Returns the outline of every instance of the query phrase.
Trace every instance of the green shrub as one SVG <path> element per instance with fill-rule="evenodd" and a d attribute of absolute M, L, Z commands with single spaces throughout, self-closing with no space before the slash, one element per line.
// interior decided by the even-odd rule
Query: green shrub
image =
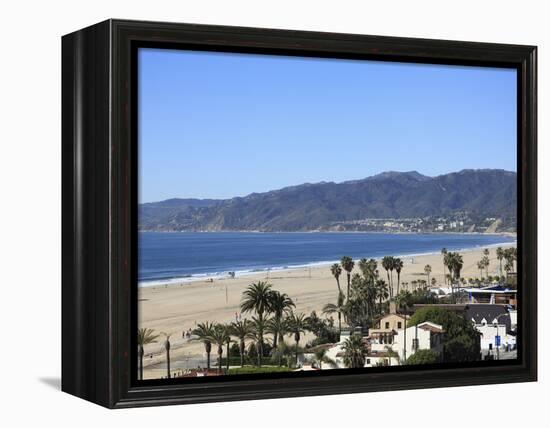
<path fill-rule="evenodd" d="M 288 367 L 268 366 L 262 366 L 261 368 L 252 366 L 246 366 L 244 367 L 234 368 L 230 368 L 227 374 L 230 375 L 247 374 L 268 373 L 272 373 L 287 372 L 292 371 Z"/>
<path fill-rule="evenodd" d="M 428 349 L 423 349 L 417 351 L 407 359 L 406 364 L 410 365 L 427 364 L 433 364 L 438 362 L 438 355 L 435 351 Z"/>

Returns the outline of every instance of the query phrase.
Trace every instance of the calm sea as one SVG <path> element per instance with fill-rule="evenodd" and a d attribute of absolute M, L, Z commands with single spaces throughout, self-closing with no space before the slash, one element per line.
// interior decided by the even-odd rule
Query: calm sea
<path fill-rule="evenodd" d="M 391 234 L 369 233 L 261 233 L 229 232 L 187 233 L 139 232 L 139 278 L 140 286 L 145 286 L 171 282 L 186 281 L 208 277 L 226 276 L 229 271 L 235 271 L 237 276 L 259 271 L 284 269 L 330 263 L 338 260 L 345 254 L 357 259 L 362 258 L 378 258 L 386 255 L 399 256 L 409 256 L 439 252 L 444 247 L 453 251 L 515 242 L 515 238 L 508 236 L 490 235 L 438 234 Z"/>

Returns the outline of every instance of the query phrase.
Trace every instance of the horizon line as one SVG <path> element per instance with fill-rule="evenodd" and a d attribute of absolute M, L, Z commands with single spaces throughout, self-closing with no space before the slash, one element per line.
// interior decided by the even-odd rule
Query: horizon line
<path fill-rule="evenodd" d="M 391 170 L 382 171 L 372 175 L 361 178 L 345 180 L 337 182 L 333 181 L 302 182 L 298 184 L 290 185 L 278 188 L 251 192 L 241 196 L 221 197 L 192 197 L 176 196 L 164 199 L 142 202 L 138 202 L 138 205 L 152 204 L 175 200 L 201 200 L 224 201 L 236 198 L 245 198 L 252 195 L 280 191 L 294 187 L 307 185 L 328 184 L 341 184 L 357 182 L 378 177 L 387 174 L 417 174 L 428 179 L 434 179 L 443 176 L 453 174 L 458 174 L 467 171 L 501 171 L 507 173 L 517 174 L 517 171 L 513 171 L 502 168 L 464 168 L 457 171 L 452 171 L 432 176 L 420 173 L 416 170 L 401 171 Z"/>

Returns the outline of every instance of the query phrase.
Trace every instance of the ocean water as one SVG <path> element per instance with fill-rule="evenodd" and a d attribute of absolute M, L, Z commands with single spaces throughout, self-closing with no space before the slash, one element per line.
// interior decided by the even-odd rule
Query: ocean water
<path fill-rule="evenodd" d="M 514 242 L 514 237 L 497 235 L 437 234 L 333 233 L 265 233 L 225 232 L 191 233 L 139 232 L 139 256 L 138 279 L 140 286 L 149 286 L 164 283 L 190 281 L 208 277 L 226 276 L 229 271 L 235 271 L 237 276 L 244 275 L 259 271 L 289 269 L 296 267 L 325 264 L 338 261 L 344 254 L 357 259 L 364 257 L 369 258 L 379 258 L 387 255 L 396 256 L 410 256 L 440 252 L 443 247 L 453 251 L 481 247 L 485 247 Z"/>

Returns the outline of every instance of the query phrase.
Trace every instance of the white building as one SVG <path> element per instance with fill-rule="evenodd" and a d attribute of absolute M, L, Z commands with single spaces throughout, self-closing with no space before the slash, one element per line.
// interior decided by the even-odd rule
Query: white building
<path fill-rule="evenodd" d="M 514 348 L 516 345 L 516 337 L 506 333 L 506 324 L 494 323 L 486 323 L 480 325 L 476 324 L 475 326 L 476 330 L 480 332 L 482 336 L 481 335 L 480 345 L 482 352 L 486 353 L 488 351 L 496 351 L 497 343 L 497 336 L 500 336 L 500 350 L 503 351 L 509 348 Z"/>
<path fill-rule="evenodd" d="M 395 339 L 394 345 L 394 349 L 398 354 L 400 360 L 404 360 L 414 354 L 416 350 L 427 349 L 431 349 L 437 353 L 441 353 L 443 348 L 443 339 L 444 331 L 441 325 L 440 325 L 427 321 L 414 326 L 408 327 L 406 330 L 399 331 Z"/>
<path fill-rule="evenodd" d="M 383 352 L 379 353 L 370 351 L 367 355 L 365 362 L 365 367 L 389 366 L 399 365 L 399 361 L 397 357 L 393 355 L 388 354 L 387 352 Z"/>
<path fill-rule="evenodd" d="M 514 348 L 516 344 L 516 337 L 512 334 L 515 329 L 517 322 L 517 311 L 509 309 L 508 305 L 488 304 L 469 304 L 466 308 L 466 318 L 470 319 L 477 331 L 481 333 L 480 342 L 480 347 L 483 354 L 491 353 L 496 350 L 497 342 L 496 335 L 500 336 L 500 350 L 505 350 L 507 347 Z"/>

